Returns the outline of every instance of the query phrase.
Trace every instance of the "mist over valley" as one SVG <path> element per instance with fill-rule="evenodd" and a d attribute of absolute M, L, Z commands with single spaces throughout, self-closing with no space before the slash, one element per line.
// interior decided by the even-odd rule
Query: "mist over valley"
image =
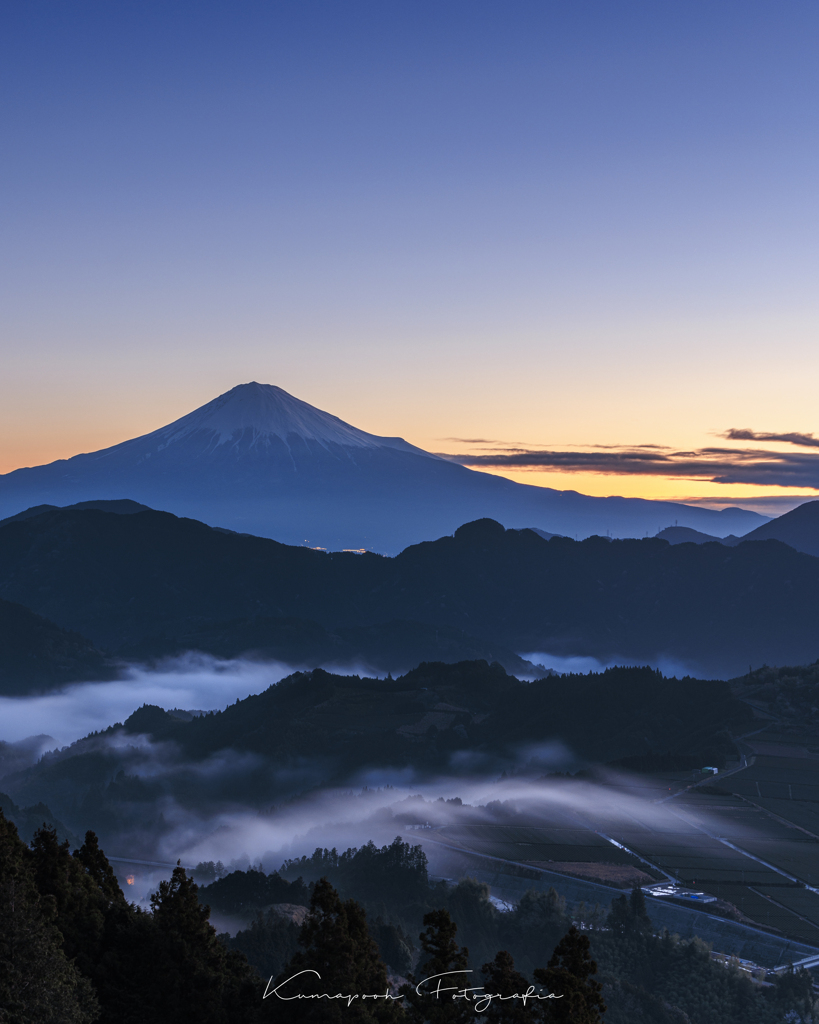
<path fill-rule="evenodd" d="M 0 418 L 0 1024 L 819 1024 L 819 479 L 816 149 L 819 7 L 808 3 L 697 4 L 484 2 L 106 3 L 0 4 L 3 147 Z"/>
<path fill-rule="evenodd" d="M 207 525 L 122 498 L 23 509 L 0 524 L 0 809 L 25 841 L 77 844 L 92 829 L 129 898 L 148 912 L 174 869 L 200 885 L 224 945 L 242 953 L 256 970 L 283 970 L 323 884 L 365 906 L 380 955 L 400 973 L 419 963 L 414 939 L 427 908 L 449 907 L 480 959 L 503 940 L 530 973 L 538 966 L 533 937 L 577 923 L 602 939 L 617 932 L 618 892 L 644 892 L 655 927 L 748 959 L 764 972 L 819 951 L 819 883 L 814 860 L 819 824 L 812 807 L 819 794 L 818 560 L 813 554 L 818 503 L 808 503 L 742 538 L 714 538 L 673 526 L 659 537 L 574 539 L 542 529 L 509 529 L 486 517 L 387 557 L 367 551 L 327 551 Z M 529 935 L 531 907 L 547 917 Z"/>

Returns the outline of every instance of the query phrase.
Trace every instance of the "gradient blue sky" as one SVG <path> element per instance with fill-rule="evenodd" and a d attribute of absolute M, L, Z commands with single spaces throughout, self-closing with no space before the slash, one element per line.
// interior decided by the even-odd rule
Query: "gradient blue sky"
<path fill-rule="evenodd" d="M 453 437 L 530 447 L 661 444 L 675 451 L 748 444 L 715 439 L 731 426 L 774 432 L 819 430 L 819 274 L 819 6 L 814 2 L 507 2 L 398 0 L 311 2 L 0 2 L 0 339 L 0 472 L 105 446 L 166 423 L 241 381 L 271 382 L 374 433 L 396 435 L 437 451 L 476 451 Z M 714 485 L 691 477 L 504 468 L 513 478 L 599 493 L 736 496 L 780 492 L 767 481 Z M 755 447 L 788 453 L 788 443 Z"/>

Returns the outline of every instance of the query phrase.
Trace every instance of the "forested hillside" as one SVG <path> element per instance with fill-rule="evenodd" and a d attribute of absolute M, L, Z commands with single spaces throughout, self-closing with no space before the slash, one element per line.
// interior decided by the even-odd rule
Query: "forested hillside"
<path fill-rule="evenodd" d="M 489 519 L 463 525 L 454 535 L 408 548 L 395 558 L 290 547 L 262 538 L 233 534 L 157 511 L 123 515 L 90 510 L 53 510 L 0 527 L 0 594 L 87 636 L 105 649 L 169 653 L 194 643 L 205 650 L 237 652 L 244 631 L 247 645 L 277 653 L 276 626 L 253 625 L 260 619 L 303 619 L 330 630 L 408 622 L 459 630 L 516 652 L 546 651 L 618 659 L 676 658 L 699 668 L 698 674 L 736 675 L 748 665 L 812 662 L 818 656 L 819 560 L 774 540 L 743 543 L 730 549 L 720 545 L 670 545 L 658 539 L 610 541 L 596 536 L 580 543 L 564 537 L 543 538 L 530 530 L 508 530 Z"/>
<path fill-rule="evenodd" d="M 60 627 L 21 605 L 0 599 L 0 695 L 11 696 L 51 689 L 75 681 L 90 681 L 115 677 L 116 670 L 93 644 L 80 634 Z"/>
<path fill-rule="evenodd" d="M 736 751 L 730 734 L 753 720 L 749 706 L 732 696 L 728 682 L 668 679 L 652 669 L 625 668 L 581 676 L 550 676 L 528 684 L 485 662 L 425 664 L 395 680 L 333 675 L 322 670 L 296 674 L 223 710 L 185 720 L 154 706 L 143 706 L 122 723 L 44 756 L 38 764 L 4 778 L 3 787 L 21 807 L 44 802 L 65 824 L 78 830 L 91 826 L 106 840 L 147 849 L 166 827 L 159 808 L 170 797 L 198 814 L 214 811 L 223 801 L 257 809 L 316 786 L 345 784 L 363 770 L 414 772 L 417 779 L 443 775 L 469 777 L 476 770 L 493 773 L 524 768 L 535 776 L 549 770 L 551 753 L 541 762 L 538 752 L 544 742 L 559 741 L 558 756 L 575 770 L 591 763 L 671 755 L 680 768 L 722 763 Z"/>
<path fill-rule="evenodd" d="M 815 1020 L 810 977 L 804 972 L 752 980 L 711 960 L 703 943 L 655 934 L 639 890 L 592 911 L 568 907 L 552 892 L 528 893 L 513 912 L 499 913 L 489 901 L 486 887 L 466 879 L 453 886 L 428 881 L 423 853 L 398 841 L 380 850 L 371 846 L 342 855 L 320 850 L 302 866 L 323 871 L 317 881 L 289 883 L 279 876 L 232 875 L 201 891 L 181 866 L 159 885 L 145 910 L 128 903 L 92 831 L 75 851 L 44 827 L 27 847 L 0 813 L 0 1014 L 11 1024 L 259 1024 L 265 1020 L 321 1024 L 474 1020 L 522 1024 L 572 1022 L 620 1024 L 763 1024 Z M 235 937 L 217 936 L 202 901 L 235 901 L 243 889 L 259 899 L 304 898 L 300 927 L 275 904 Z M 450 975 L 472 990 L 460 1003 L 448 1001 L 426 980 L 442 972 L 469 972 Z M 347 1013 L 338 1002 L 323 999 L 293 1002 L 276 995 L 343 993 L 354 997 Z M 411 921 L 409 934 L 394 922 L 399 913 Z M 514 999 L 531 988 L 541 1001 Z M 407 971 L 408 980 L 395 976 L 396 965 Z"/>

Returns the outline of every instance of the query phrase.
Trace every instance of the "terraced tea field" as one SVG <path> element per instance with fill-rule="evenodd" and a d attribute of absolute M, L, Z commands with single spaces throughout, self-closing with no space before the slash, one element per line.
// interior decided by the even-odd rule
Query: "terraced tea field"
<path fill-rule="evenodd" d="M 626 868 L 658 878 L 666 876 L 715 896 L 723 903 L 715 910 L 745 919 L 804 942 L 819 945 L 819 758 L 798 747 L 780 754 L 754 753 L 751 747 L 746 767 L 714 776 L 695 786 L 679 775 L 616 778 L 594 788 L 568 780 L 554 785 L 563 786 L 558 804 L 546 799 L 529 824 L 451 824 L 435 829 L 430 838 L 449 847 L 504 861 L 609 881 L 632 877 Z"/>
<path fill-rule="evenodd" d="M 579 862 L 603 862 L 615 864 L 635 864 L 634 857 L 612 845 L 589 828 L 573 827 L 481 825 L 452 825 L 440 830 L 440 838 L 455 845 L 486 856 L 525 863 L 558 861 Z"/>

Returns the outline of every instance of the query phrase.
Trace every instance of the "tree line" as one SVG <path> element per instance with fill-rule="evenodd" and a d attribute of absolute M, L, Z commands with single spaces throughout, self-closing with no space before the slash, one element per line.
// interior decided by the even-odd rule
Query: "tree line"
<path fill-rule="evenodd" d="M 499 914 L 488 899 L 488 889 L 471 879 L 452 886 L 429 880 L 422 852 L 398 840 L 380 850 L 372 844 L 343 854 L 325 850 L 295 865 L 295 870 L 324 866 L 321 877 L 288 880 L 278 873 L 234 872 L 202 891 L 209 896 L 265 886 L 262 898 L 299 895 L 308 901 L 303 924 L 269 910 L 236 936 L 218 936 L 195 880 L 179 865 L 151 896 L 148 910 L 127 901 L 93 831 L 74 852 L 44 825 L 27 846 L 0 813 L 0 1023 L 5 1024 L 251 1024 L 258 1022 L 455 1024 L 476 1019 L 498 1024 L 763 1024 L 815 1020 L 811 981 L 806 972 L 786 975 L 770 986 L 757 984 L 711 961 L 704 943 L 654 934 L 640 891 L 616 898 L 606 916 L 591 927 L 568 910 L 555 892 L 528 892 L 511 913 Z M 416 941 L 393 916 L 397 905 L 412 919 L 413 907 L 423 912 Z M 365 877 L 369 885 L 360 901 L 347 890 Z M 389 906 L 382 898 L 392 879 L 398 895 Z M 264 946 L 279 941 L 278 954 L 264 956 Z"/>

